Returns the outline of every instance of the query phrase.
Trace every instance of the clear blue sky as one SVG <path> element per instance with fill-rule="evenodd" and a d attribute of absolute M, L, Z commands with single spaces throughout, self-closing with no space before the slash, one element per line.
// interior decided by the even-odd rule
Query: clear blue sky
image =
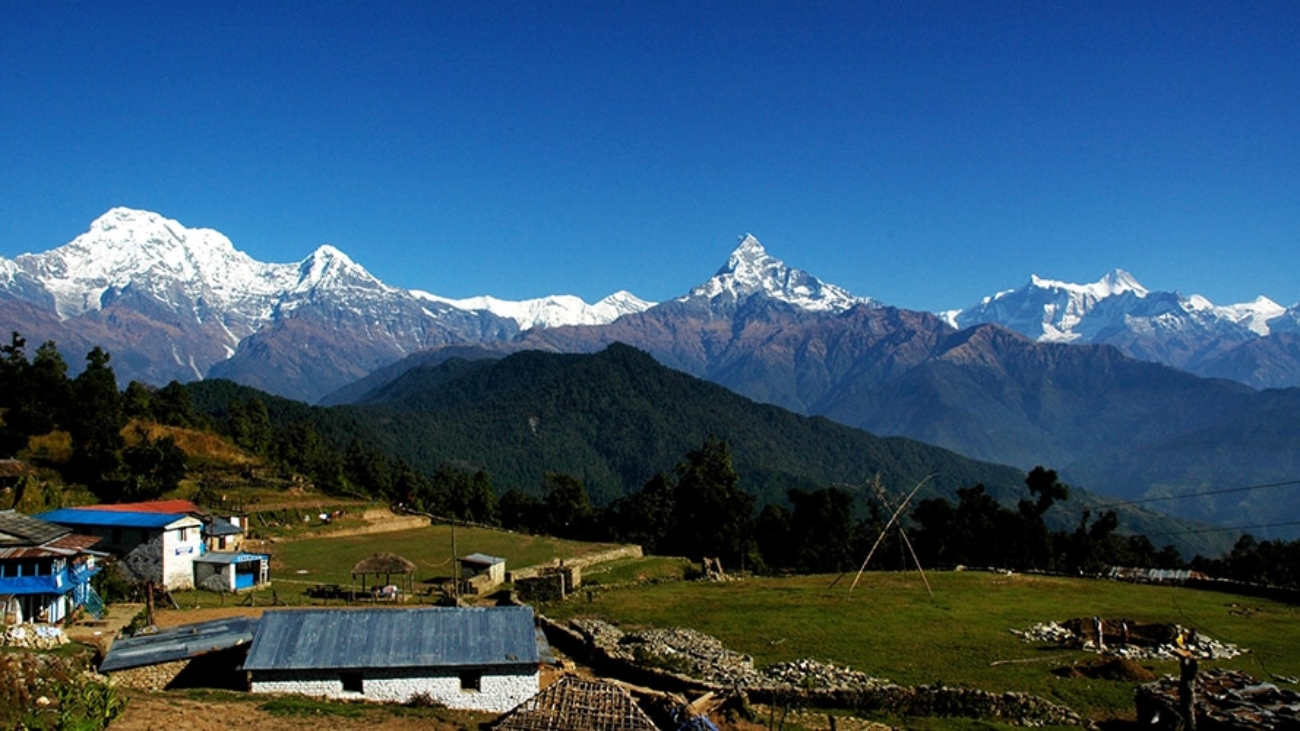
<path fill-rule="evenodd" d="M 297 262 L 322 242 L 336 245 L 387 283 L 456 297 L 490 294 L 512 300 L 568 292 L 592 301 L 621 288 L 655 301 L 680 295 L 715 272 L 743 233 L 752 232 L 779 258 L 860 294 L 911 309 L 953 309 L 1038 275 L 1084 283 L 1124 267 L 1150 288 L 1203 294 L 1221 305 L 1266 295 L 1287 306 L 1300 300 L 1300 2 L 1278 2 L 995 2 L 530 1 L 524 2 L 33 2 L 0 2 L 0 255 L 9 257 L 66 243 L 112 205 L 150 209 L 193 227 L 214 227 L 261 261 Z"/>

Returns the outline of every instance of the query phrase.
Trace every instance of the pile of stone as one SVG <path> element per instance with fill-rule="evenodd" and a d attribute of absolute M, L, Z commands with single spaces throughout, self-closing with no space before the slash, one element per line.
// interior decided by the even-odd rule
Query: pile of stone
<path fill-rule="evenodd" d="M 1258 680 L 1242 672 L 1224 669 L 1211 669 L 1197 673 L 1195 712 L 1198 724 L 1202 728 L 1278 731 L 1300 729 L 1300 693 Z M 1140 686 L 1137 691 L 1138 722 L 1145 727 L 1160 729 L 1178 729 L 1182 721 L 1179 715 L 1179 682 L 1176 677 L 1168 676 L 1160 680 Z"/>
<path fill-rule="evenodd" d="M 658 668 L 723 687 L 780 689 L 817 688 L 859 689 L 873 687 L 889 682 L 844 667 L 809 659 L 780 663 L 758 670 L 751 656 L 727 649 L 717 638 L 686 628 L 653 628 L 626 633 L 603 621 L 591 619 L 575 619 L 569 624 L 592 646 L 610 658 L 646 667 Z"/>
<path fill-rule="evenodd" d="M 50 650 L 69 643 L 68 639 L 60 627 L 52 625 L 28 624 L 16 624 L 6 628 L 3 635 L 3 640 L 0 645 L 37 650 Z"/>
<path fill-rule="evenodd" d="M 1197 658 L 1210 660 L 1231 659 L 1247 651 L 1234 644 L 1218 641 L 1190 632 L 1179 625 L 1167 625 L 1160 627 L 1158 633 L 1152 633 L 1149 626 L 1142 626 L 1146 632 L 1143 637 L 1133 637 L 1127 644 L 1114 640 L 1108 627 L 1105 646 L 1098 646 L 1093 635 L 1071 627 L 1082 625 L 1078 619 L 1064 624 L 1053 622 L 1039 623 L 1027 629 L 1010 631 L 1025 642 L 1046 643 L 1134 660 L 1178 660 L 1180 650 L 1193 653 Z M 1180 636 L 1186 638 L 1181 646 L 1177 643 Z"/>
<path fill-rule="evenodd" d="M 1089 723 L 1069 709 L 1031 695 L 1015 693 L 993 693 L 975 689 L 934 686 L 905 687 L 841 666 L 809 659 L 774 664 L 760 670 L 755 668 L 752 657 L 726 649 L 717 638 L 687 628 L 651 629 L 625 633 L 610 624 L 594 619 L 573 619 L 565 632 L 577 635 L 595 653 L 617 663 L 698 682 L 697 688 L 723 692 L 740 691 L 755 702 L 779 704 L 786 707 L 811 706 L 893 712 L 897 715 L 948 716 L 996 719 L 1019 726 L 1067 725 L 1088 727 Z"/>
<path fill-rule="evenodd" d="M 573 620 L 571 625 L 581 633 L 591 645 L 612 659 L 665 670 L 692 678 L 724 686 L 752 683 L 758 676 L 752 657 L 726 649 L 719 640 L 709 635 L 685 628 L 649 629 L 628 633 L 599 620 Z"/>
<path fill-rule="evenodd" d="M 789 687 L 815 689 L 838 688 L 842 689 L 851 688 L 857 689 L 878 687 L 889 683 L 887 679 L 877 678 L 846 667 L 814 660 L 804 659 L 770 665 L 762 669 L 761 674 L 765 686 L 772 687 Z"/>
<path fill-rule="evenodd" d="M 741 580 L 741 577 L 729 574 L 724 571 L 720 558 L 713 558 L 705 557 L 702 561 L 702 574 L 698 580 L 702 582 L 728 582 Z"/>

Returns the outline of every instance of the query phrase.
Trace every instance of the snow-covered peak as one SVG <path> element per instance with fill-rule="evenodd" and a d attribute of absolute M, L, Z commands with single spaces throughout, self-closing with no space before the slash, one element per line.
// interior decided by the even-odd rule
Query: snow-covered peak
<path fill-rule="evenodd" d="M 299 292 L 323 288 L 334 289 L 355 287 L 388 291 L 394 289 L 384 284 L 340 250 L 328 243 L 319 247 L 297 267 L 298 279 L 293 290 Z"/>
<path fill-rule="evenodd" d="M 175 221 L 151 212 L 119 207 L 110 210 L 92 223 L 88 230 L 64 246 L 39 254 L 22 254 L 14 260 L 25 273 L 42 282 L 54 298 L 59 317 L 67 318 L 98 308 L 102 294 L 110 288 L 124 288 L 130 285 L 151 291 L 165 299 L 165 290 L 175 286 L 204 286 L 220 300 L 223 292 L 266 287 L 266 267 L 234 248 L 230 240 L 218 232 L 208 229 L 189 229 Z"/>
<path fill-rule="evenodd" d="M 730 255 L 726 264 L 708 281 L 692 290 L 680 300 L 701 299 L 714 301 L 720 298 L 737 301 L 759 293 L 811 311 L 841 311 L 859 304 L 870 303 L 871 299 L 858 297 L 837 286 L 823 282 L 805 271 L 789 267 L 782 261 L 769 255 L 756 237 L 746 233 Z"/>
<path fill-rule="evenodd" d="M 1184 296 L 1174 292 L 1150 292 L 1125 270 L 1117 269 L 1091 284 L 1076 284 L 1035 276 L 1021 289 L 1000 292 L 967 309 L 939 313 L 944 320 L 957 327 L 993 322 L 1003 325 L 1034 339 L 1055 342 L 1092 342 L 1099 338 L 1112 338 L 1122 331 L 1146 336 L 1158 331 L 1183 333 L 1195 330 L 1211 333 L 1241 332 L 1246 329 L 1255 335 L 1268 335 L 1270 322 L 1287 311 L 1266 297 L 1238 305 L 1217 306 L 1201 295 Z"/>
<path fill-rule="evenodd" d="M 520 301 L 508 301 L 489 296 L 482 296 L 460 299 L 451 299 L 420 291 L 411 291 L 418 297 L 472 311 L 484 311 L 516 321 L 521 329 L 540 327 L 556 327 L 566 325 L 596 325 L 607 324 L 626 314 L 644 311 L 655 304 L 641 299 L 626 291 L 620 291 L 606 297 L 594 304 L 589 304 L 580 298 L 572 295 L 557 295 Z"/>
<path fill-rule="evenodd" d="M 1220 316 L 1246 328 L 1258 335 L 1265 336 L 1271 332 L 1270 321 L 1280 317 L 1287 312 L 1286 308 L 1264 296 L 1260 296 L 1251 302 L 1217 307 L 1211 305 L 1214 311 Z M 1192 299 L 1199 299 L 1209 301 L 1194 295 Z"/>
<path fill-rule="evenodd" d="M 1115 269 L 1096 282 L 1081 285 L 1043 278 L 1036 275 L 1031 276 L 1030 288 L 1060 291 L 1095 301 L 1132 291 L 1136 297 L 1145 297 L 1149 292 L 1130 273 L 1121 269 Z"/>

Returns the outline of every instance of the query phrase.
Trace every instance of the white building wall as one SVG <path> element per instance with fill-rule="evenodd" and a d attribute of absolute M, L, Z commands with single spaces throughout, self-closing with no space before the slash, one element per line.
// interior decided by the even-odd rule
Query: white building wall
<path fill-rule="evenodd" d="M 193 561 L 203 553 L 202 524 L 197 518 L 186 516 L 166 526 L 162 536 L 162 576 L 164 585 L 170 590 L 186 590 L 194 588 L 194 568 Z"/>
<path fill-rule="evenodd" d="M 505 713 L 539 692 L 539 675 L 536 668 L 511 674 L 482 674 L 479 691 L 461 690 L 459 673 L 440 670 L 417 669 L 369 669 L 361 671 L 363 693 L 344 691 L 340 671 L 252 671 L 251 690 L 256 693 L 287 693 L 343 699 L 361 699 L 384 702 L 407 703 L 418 693 L 425 693 L 433 700 L 450 708 Z"/>

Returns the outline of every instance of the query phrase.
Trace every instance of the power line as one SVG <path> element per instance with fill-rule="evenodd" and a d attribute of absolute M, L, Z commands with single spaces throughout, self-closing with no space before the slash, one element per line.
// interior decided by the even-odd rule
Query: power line
<path fill-rule="evenodd" d="M 1243 492 L 1294 485 L 1300 485 L 1300 480 L 1290 480 L 1290 481 L 1204 491 L 1199 492 L 1122 501 L 1097 506 L 1097 509 L 1102 509 L 1164 501 Z"/>
<path fill-rule="evenodd" d="M 1212 527 L 1155 533 L 1153 535 L 1170 536 L 1175 535 L 1194 534 L 1229 531 L 1242 531 L 1251 529 L 1294 526 L 1300 525 L 1300 521 L 1290 521 L 1284 522 L 1227 527 Z"/>

